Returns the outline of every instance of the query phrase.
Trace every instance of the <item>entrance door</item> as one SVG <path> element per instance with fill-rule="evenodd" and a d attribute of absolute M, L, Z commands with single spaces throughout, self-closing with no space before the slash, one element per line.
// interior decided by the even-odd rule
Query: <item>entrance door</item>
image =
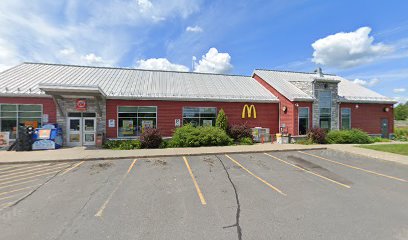
<path fill-rule="evenodd" d="M 96 141 L 95 142 L 96 134 L 96 118 L 92 117 L 68 117 L 68 121 L 67 132 L 68 133 L 67 144 L 69 146 L 90 146 L 95 145 Z"/>
<path fill-rule="evenodd" d="M 67 128 L 68 137 L 67 140 L 67 145 L 70 146 L 82 146 L 82 118 L 78 117 L 69 117 L 67 123 L 68 121 Z"/>
<path fill-rule="evenodd" d="M 87 146 L 91 145 L 95 145 L 96 125 L 96 118 L 83 118 L 83 145 L 87 145 Z"/>
<path fill-rule="evenodd" d="M 389 138 L 388 123 L 388 119 L 382 119 L 381 122 L 381 129 L 382 137 L 385 138 Z"/>

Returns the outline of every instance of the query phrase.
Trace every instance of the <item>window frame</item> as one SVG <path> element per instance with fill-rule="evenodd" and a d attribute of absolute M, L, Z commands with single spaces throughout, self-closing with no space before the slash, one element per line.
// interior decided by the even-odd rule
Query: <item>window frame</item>
<path fill-rule="evenodd" d="M 351 129 L 352 113 L 351 108 L 345 107 L 347 108 L 340 108 L 340 118 L 341 124 L 340 129 L 343 130 L 347 130 Z M 349 111 L 348 118 L 349 122 L 348 126 L 349 124 L 348 128 L 343 128 L 343 109 L 348 109 Z"/>
<path fill-rule="evenodd" d="M 329 125 L 327 130 L 331 130 L 331 122 L 333 117 L 332 114 L 332 103 L 333 99 L 332 92 L 331 90 L 319 90 L 318 93 L 319 94 L 318 97 L 319 119 L 319 127 L 322 128 L 321 124 L 321 120 L 324 119 L 329 119 Z M 321 107 L 322 102 L 321 101 L 321 94 L 324 93 L 329 93 L 330 98 L 329 105 L 331 107 Z M 322 109 L 329 109 L 329 114 L 322 114 Z"/>
<path fill-rule="evenodd" d="M 11 105 L 16 106 L 15 111 L 4 111 L 5 112 L 11 112 L 16 114 L 14 118 L 16 121 L 16 138 L 11 138 L 11 134 L 9 140 L 14 142 L 17 138 L 19 129 L 18 127 L 21 119 L 39 119 L 38 127 L 41 127 L 43 123 L 43 119 L 44 111 L 43 104 L 28 104 L 8 103 L 0 103 L 0 131 L 2 131 L 2 119 L 14 119 L 11 117 L 3 117 L 2 114 L 3 112 L 1 109 L 3 105 Z M 40 106 L 40 111 L 20 111 L 20 106 L 30 106 L 28 105 L 35 106 Z M 40 117 L 20 117 L 20 113 L 27 113 L 25 112 L 34 113 L 41 113 Z"/>
<path fill-rule="evenodd" d="M 307 132 L 310 128 L 310 108 L 308 107 L 299 107 L 298 110 L 298 135 L 300 135 L 300 120 L 301 118 L 304 119 L 306 118 L 304 117 L 300 117 L 300 109 L 307 109 Z"/>
<path fill-rule="evenodd" d="M 155 117 L 149 117 L 149 119 L 150 119 L 154 118 L 156 123 L 155 126 L 156 124 L 155 128 L 157 128 L 158 122 L 158 106 L 146 106 L 136 105 L 138 106 L 132 105 L 117 105 L 116 116 L 116 137 L 122 139 L 136 139 L 140 137 L 140 133 L 139 135 L 131 136 L 119 136 L 119 119 L 127 118 L 131 118 L 136 119 L 136 123 L 137 127 L 138 125 L 139 118 L 141 119 L 145 119 L 142 117 L 139 117 L 139 108 L 139 107 L 143 107 L 148 108 L 148 107 L 155 108 Z M 130 111 L 124 112 L 120 112 L 119 109 L 121 107 L 130 107 L 137 108 L 137 112 L 128 112 Z M 135 113 L 136 115 L 136 117 L 119 117 L 119 113 Z M 141 113 L 154 113 L 152 112 L 140 112 Z"/>
<path fill-rule="evenodd" d="M 205 119 L 210 117 L 201 117 L 201 114 L 200 109 L 205 108 L 210 108 L 215 110 L 215 113 L 214 122 L 212 126 L 215 126 L 215 122 L 217 118 L 218 114 L 218 108 L 216 107 L 205 107 L 187 106 L 183 106 L 182 109 L 182 117 L 181 122 L 182 120 L 182 125 L 186 125 L 184 124 L 184 120 L 185 118 L 192 119 L 198 119 L 198 125 L 196 126 L 202 126 L 201 124 L 201 120 L 202 118 Z M 184 116 L 184 112 L 185 108 L 195 108 L 199 110 L 198 113 L 199 116 L 197 117 L 186 117 Z"/>

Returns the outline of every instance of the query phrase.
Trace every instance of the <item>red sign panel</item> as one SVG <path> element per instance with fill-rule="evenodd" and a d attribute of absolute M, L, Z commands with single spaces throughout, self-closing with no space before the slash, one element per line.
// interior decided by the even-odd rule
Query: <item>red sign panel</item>
<path fill-rule="evenodd" d="M 77 99 L 76 102 L 76 110 L 79 111 L 86 111 L 87 107 L 86 99 Z"/>

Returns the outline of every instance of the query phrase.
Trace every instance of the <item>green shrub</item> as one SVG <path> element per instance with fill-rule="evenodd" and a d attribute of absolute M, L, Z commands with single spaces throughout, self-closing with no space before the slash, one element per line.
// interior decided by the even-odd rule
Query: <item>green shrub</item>
<path fill-rule="evenodd" d="M 253 145 L 253 141 L 252 137 L 244 137 L 240 139 L 239 138 L 239 143 L 242 145 Z"/>
<path fill-rule="evenodd" d="M 394 132 L 395 140 L 400 141 L 408 141 L 408 128 L 395 128 Z"/>
<path fill-rule="evenodd" d="M 306 145 L 310 145 L 314 144 L 312 140 L 305 138 L 307 139 L 300 139 L 296 141 L 296 144 Z"/>
<path fill-rule="evenodd" d="M 235 124 L 228 127 L 228 135 L 237 141 L 242 138 L 252 138 L 252 131 L 250 127 L 249 127 L 245 124 Z"/>
<path fill-rule="evenodd" d="M 169 147 L 189 147 L 212 146 L 224 146 L 233 144 L 233 140 L 228 136 L 225 131 L 217 127 L 208 126 L 204 127 L 193 127 L 190 123 L 180 128 L 177 128 L 173 135 L 171 140 L 169 142 Z"/>
<path fill-rule="evenodd" d="M 319 128 L 312 128 L 308 131 L 307 136 L 307 138 L 309 142 L 314 143 L 321 144 L 325 144 L 326 142 L 326 138 L 327 132 L 325 129 Z"/>
<path fill-rule="evenodd" d="M 330 131 L 327 135 L 326 139 L 328 143 L 333 144 L 365 144 L 372 143 L 374 142 L 372 138 L 365 132 L 362 131 L 358 129 L 353 129 L 349 130 L 340 130 Z"/>
<path fill-rule="evenodd" d="M 373 143 L 378 142 L 391 142 L 391 140 L 386 138 L 378 137 L 371 137 L 371 140 Z"/>
<path fill-rule="evenodd" d="M 150 129 L 145 129 L 141 136 L 141 141 L 143 149 L 144 148 L 159 148 L 163 140 L 159 130 L 157 129 L 152 128 Z"/>
<path fill-rule="evenodd" d="M 128 150 L 137 149 L 141 149 L 142 145 L 140 141 L 138 140 L 109 140 L 104 143 L 103 148 L 117 150 Z"/>
<path fill-rule="evenodd" d="M 227 131 L 228 125 L 228 120 L 226 115 L 223 109 L 221 108 L 219 112 L 218 111 L 218 115 L 216 121 L 215 126 L 224 130 L 225 131 Z"/>

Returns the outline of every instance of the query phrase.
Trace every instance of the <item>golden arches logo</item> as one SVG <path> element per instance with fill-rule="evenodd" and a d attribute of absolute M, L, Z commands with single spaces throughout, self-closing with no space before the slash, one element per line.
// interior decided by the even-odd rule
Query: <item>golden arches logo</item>
<path fill-rule="evenodd" d="M 246 115 L 249 119 L 250 118 L 252 117 L 252 113 L 253 111 L 253 118 L 256 119 L 257 117 L 256 109 L 254 105 L 250 105 L 250 106 L 247 104 L 245 104 L 242 111 L 242 118 L 246 118 Z"/>

